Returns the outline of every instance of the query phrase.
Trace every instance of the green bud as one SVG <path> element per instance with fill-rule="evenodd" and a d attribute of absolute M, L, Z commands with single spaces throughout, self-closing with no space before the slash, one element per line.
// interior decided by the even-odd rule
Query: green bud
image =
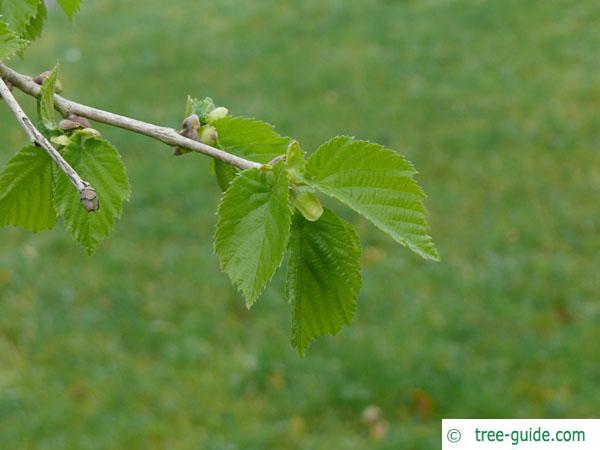
<path fill-rule="evenodd" d="M 71 139 L 67 136 L 63 134 L 60 134 L 62 135 L 51 137 L 51 143 L 61 146 L 65 147 L 71 144 Z"/>
<path fill-rule="evenodd" d="M 296 208 L 301 212 L 305 219 L 312 222 L 316 221 L 320 218 L 323 213 L 323 207 L 319 199 L 315 193 L 309 191 L 305 191 L 297 194 L 293 199 L 293 203 Z"/>
<path fill-rule="evenodd" d="M 299 143 L 295 140 L 292 140 L 288 146 L 287 153 L 286 152 L 285 162 L 287 169 L 287 171 L 291 181 L 297 183 L 301 183 L 306 164 L 304 154 L 300 147 Z"/>
<path fill-rule="evenodd" d="M 94 138 L 98 139 L 101 138 L 101 134 L 98 130 L 91 128 L 85 128 L 75 132 L 75 134 L 77 134 L 85 138 Z"/>
<path fill-rule="evenodd" d="M 208 123 L 212 123 L 227 116 L 229 112 L 227 108 L 223 107 L 218 107 L 214 109 L 209 113 L 208 112 L 207 119 Z"/>
<path fill-rule="evenodd" d="M 209 125 L 201 127 L 200 137 L 200 141 L 205 144 L 212 146 L 216 144 L 218 136 L 215 128 Z"/>

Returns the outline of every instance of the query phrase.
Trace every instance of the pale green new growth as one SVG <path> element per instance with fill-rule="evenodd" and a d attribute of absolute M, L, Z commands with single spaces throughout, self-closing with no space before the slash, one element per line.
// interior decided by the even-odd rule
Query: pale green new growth
<path fill-rule="evenodd" d="M 310 222 L 299 214 L 294 215 L 289 247 L 289 258 L 286 285 L 286 293 L 292 309 L 292 344 L 303 356 L 311 341 L 317 337 L 336 333 L 353 319 L 356 307 L 356 300 L 361 287 L 360 264 L 360 243 L 353 227 L 326 208 L 318 221 Z"/>
<path fill-rule="evenodd" d="M 28 42 L 22 39 L 9 28 L 7 24 L 3 21 L 3 17 L 0 17 L 0 61 L 7 61 L 27 46 Z"/>
<path fill-rule="evenodd" d="M 195 98 L 188 95 L 185 112 L 185 117 L 195 114 L 199 117 L 202 123 L 206 123 L 208 115 L 216 106 L 211 98 L 207 97 L 201 100 Z"/>
<path fill-rule="evenodd" d="M 54 96 L 58 70 L 58 64 L 52 71 L 41 87 L 39 100 L 38 101 L 39 115 L 42 123 L 46 129 L 51 130 L 56 129 L 57 124 L 56 121 L 54 107 Z"/>
<path fill-rule="evenodd" d="M 271 124 L 251 118 L 239 117 L 226 117 L 215 121 L 212 125 L 217 129 L 219 147 L 228 152 L 259 163 L 267 163 L 277 156 L 285 154 L 290 139 L 282 136 L 276 132 Z M 222 190 L 226 190 L 236 173 L 236 169 L 220 161 L 215 161 L 215 170 L 218 182 Z"/>
<path fill-rule="evenodd" d="M 52 160 L 42 148 L 31 146 L 26 146 L 17 153 L 10 159 L 0 175 L 0 226 L 12 225 L 24 228 L 36 232 L 53 228 L 56 222 L 56 214 L 52 202 Z"/>
<path fill-rule="evenodd" d="M 281 263 L 284 256 L 290 231 L 291 212 L 289 205 L 288 179 L 282 163 L 278 164 L 273 171 L 263 171 L 259 169 L 251 169 L 241 172 L 225 193 L 218 210 L 218 220 L 215 238 L 215 251 L 220 259 L 222 269 L 238 287 L 244 296 L 248 307 L 254 303 Z"/>
<path fill-rule="evenodd" d="M 98 246 L 110 233 L 114 227 L 115 220 L 121 216 L 123 202 L 129 199 L 131 190 L 119 153 L 109 142 L 101 139 L 90 138 L 86 139 L 76 135 L 73 143 L 64 149 L 63 155 L 76 171 L 95 188 L 100 204 L 99 210 L 91 213 L 82 208 L 79 194 L 62 171 L 54 170 L 54 198 L 56 210 L 63 219 L 66 228 L 72 235 L 85 249 L 88 255 L 93 254 Z"/>
<path fill-rule="evenodd" d="M 302 182 L 306 166 L 306 161 L 304 153 L 296 140 L 292 140 L 289 144 L 286 152 L 285 163 L 290 179 L 292 182 L 297 184 Z"/>
<path fill-rule="evenodd" d="M 414 179 L 415 171 L 412 165 L 403 157 L 392 150 L 366 141 L 357 141 L 349 137 L 336 137 L 321 146 L 308 160 L 306 174 L 306 178 L 312 185 L 324 193 L 338 199 L 368 219 L 398 242 L 406 246 L 426 259 L 438 260 L 439 257 L 429 233 L 426 210 L 423 203 L 425 195 Z"/>

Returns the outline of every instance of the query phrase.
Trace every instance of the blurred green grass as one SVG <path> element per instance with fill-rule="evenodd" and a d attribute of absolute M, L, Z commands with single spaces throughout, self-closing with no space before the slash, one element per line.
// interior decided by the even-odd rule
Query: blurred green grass
<path fill-rule="evenodd" d="M 592 417 L 600 407 L 600 352 L 595 344 L 600 338 L 600 206 L 597 199 L 600 192 L 600 5 L 597 1 L 521 0 L 346 0 L 171 2 L 87 1 L 73 27 L 53 8 L 44 37 L 14 67 L 37 74 L 59 59 L 68 97 L 167 126 L 179 124 L 187 93 L 210 96 L 236 113 L 266 119 L 310 149 L 335 134 L 348 134 L 390 145 L 414 161 L 429 199 L 433 233 L 444 260 L 441 264 L 424 263 L 351 213 L 365 247 L 364 284 L 355 323 L 335 337 L 317 341 L 303 360 L 289 347 L 289 316 L 280 275 L 250 313 L 218 267 L 211 242 L 219 193 L 204 157 L 171 158 L 169 149 L 143 137 L 101 127 L 122 151 L 135 192 L 114 234 L 93 258 L 87 258 L 61 227 L 39 236 L 13 229 L 0 230 L 0 448 L 55 449 L 438 449 L 441 417 Z M 24 142 L 23 134 L 0 104 L 1 164 Z M 382 417 L 375 428 L 364 424 L 360 415 L 369 404 L 381 407 Z"/>

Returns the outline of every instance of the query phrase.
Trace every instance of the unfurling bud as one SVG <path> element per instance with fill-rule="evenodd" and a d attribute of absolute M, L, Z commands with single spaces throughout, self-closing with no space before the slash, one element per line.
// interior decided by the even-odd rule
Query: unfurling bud
<path fill-rule="evenodd" d="M 85 128 L 75 132 L 75 134 L 77 134 L 85 138 L 92 138 L 99 139 L 102 137 L 100 132 L 97 130 L 93 128 Z"/>
<path fill-rule="evenodd" d="M 285 162 L 287 169 L 288 175 L 291 181 L 297 184 L 303 184 L 303 176 L 306 164 L 304 154 L 299 144 L 296 140 L 292 140 L 288 146 L 285 158 Z"/>
<path fill-rule="evenodd" d="M 207 125 L 202 127 L 200 135 L 200 141 L 205 144 L 213 146 L 217 143 L 218 136 L 215 128 L 211 125 Z"/>
<path fill-rule="evenodd" d="M 82 205 L 86 211 L 91 212 L 96 212 L 99 208 L 99 201 L 97 197 L 96 191 L 90 186 L 86 186 L 85 188 L 81 190 L 80 194 L 80 198 Z"/>
<path fill-rule="evenodd" d="M 40 74 L 34 77 L 33 80 L 35 83 L 41 86 L 47 78 L 51 75 L 51 71 L 45 71 Z M 62 83 L 57 79 L 55 83 L 55 92 L 60 94 L 63 90 Z"/>
<path fill-rule="evenodd" d="M 313 222 L 318 220 L 323 213 L 323 207 L 319 199 L 315 193 L 307 191 L 297 194 L 293 200 L 294 206 L 299 210 L 306 220 Z"/>
<path fill-rule="evenodd" d="M 227 108 L 223 107 L 218 107 L 214 109 L 207 115 L 207 121 L 208 123 L 212 123 L 227 116 L 229 112 Z"/>
<path fill-rule="evenodd" d="M 62 135 L 51 137 L 51 143 L 61 146 L 65 147 L 71 144 L 71 139 L 67 136 L 63 134 L 60 134 Z"/>

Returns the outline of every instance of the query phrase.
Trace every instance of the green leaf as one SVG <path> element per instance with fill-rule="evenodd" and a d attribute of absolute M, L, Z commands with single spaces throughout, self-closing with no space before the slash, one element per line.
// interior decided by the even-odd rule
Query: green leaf
<path fill-rule="evenodd" d="M 225 193 L 218 210 L 218 220 L 215 238 L 215 252 L 219 256 L 222 270 L 226 272 L 245 297 L 247 306 L 252 306 L 281 263 L 284 256 L 290 229 L 290 215 L 288 180 L 282 164 L 277 164 L 272 171 L 264 171 L 260 169 L 249 169 L 240 173 Z"/>
<path fill-rule="evenodd" d="M 348 137 L 337 137 L 322 145 L 307 161 L 306 177 L 312 185 L 324 193 L 338 199 L 365 217 L 397 241 L 427 259 L 440 260 L 429 232 L 426 210 L 424 206 L 425 195 L 413 178 L 416 172 L 411 164 L 403 157 L 392 150 L 364 141 L 356 141 Z"/>
<path fill-rule="evenodd" d="M 41 36 L 42 31 L 44 23 L 47 17 L 47 12 L 46 7 L 44 1 L 39 1 L 38 5 L 38 9 L 34 17 L 30 21 L 26 28 L 22 34 L 24 38 L 30 41 L 34 40 Z"/>
<path fill-rule="evenodd" d="M 46 79 L 43 84 L 40 91 L 40 96 L 38 100 L 38 110 L 41 121 L 44 127 L 49 130 L 53 130 L 57 128 L 57 124 L 55 116 L 54 101 L 54 95 L 58 72 L 58 65 L 56 65 L 50 74 Z"/>
<path fill-rule="evenodd" d="M 223 192 L 227 190 L 235 177 L 238 171 L 237 169 L 230 165 L 215 159 L 214 158 L 213 168 L 218 184 L 220 188 Z"/>
<path fill-rule="evenodd" d="M 220 148 L 235 155 L 261 163 L 268 163 L 275 157 L 286 153 L 289 138 L 280 136 L 270 124 L 251 118 L 229 116 L 218 120 L 211 124 L 216 128 L 218 135 L 218 144 Z M 220 187 L 225 190 L 234 178 L 237 170 L 231 166 L 221 161 L 215 161 L 215 170 Z"/>
<path fill-rule="evenodd" d="M 0 19 L 0 61 L 6 62 L 7 61 L 22 50 L 28 45 L 27 41 L 22 39 L 10 29 L 8 25 Z"/>
<path fill-rule="evenodd" d="M 0 13 L 3 17 L 3 20 L 9 24 L 11 28 L 17 35 L 22 36 L 30 24 L 31 20 L 38 14 L 39 4 L 43 0 L 2 0 L 0 3 Z"/>
<path fill-rule="evenodd" d="M 81 2 L 81 0 L 57 0 L 59 4 L 65 13 L 69 18 L 71 20 L 72 20 L 75 14 L 79 9 Z"/>
<path fill-rule="evenodd" d="M 0 175 L 0 226 L 12 225 L 24 228 L 36 232 L 53 228 L 56 222 L 56 215 L 52 201 L 52 161 L 48 154 L 41 148 L 27 145 L 11 158 Z"/>
<path fill-rule="evenodd" d="M 303 357 L 311 341 L 316 338 L 328 334 L 336 334 L 343 326 L 351 323 L 356 309 L 356 302 L 361 286 L 360 263 L 361 248 L 356 232 L 352 226 L 334 214 L 331 210 L 325 209 L 320 219 L 314 222 L 307 221 L 300 213 L 294 215 L 289 246 L 289 257 L 286 284 L 286 293 L 292 309 L 292 344 Z"/>
<path fill-rule="evenodd" d="M 121 216 L 123 202 L 129 199 L 131 191 L 128 179 L 119 154 L 115 148 L 106 140 L 91 138 L 85 139 L 78 135 L 72 144 L 63 150 L 63 156 L 79 174 L 84 180 L 88 181 L 96 191 L 100 204 L 99 210 L 90 214 L 82 207 L 79 194 L 62 171 L 54 170 L 54 192 L 55 206 L 58 213 L 63 219 L 67 230 L 85 249 L 88 255 L 93 254 L 100 243 L 110 234 L 114 227 L 115 220 Z"/>

